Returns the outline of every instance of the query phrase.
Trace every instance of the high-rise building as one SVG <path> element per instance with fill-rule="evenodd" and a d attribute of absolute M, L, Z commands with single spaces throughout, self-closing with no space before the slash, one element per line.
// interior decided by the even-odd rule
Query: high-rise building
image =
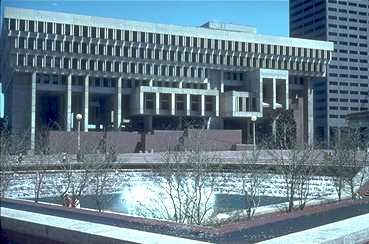
<path fill-rule="evenodd" d="M 11 81 L 6 92 L 6 113 L 9 117 L 9 123 L 14 131 L 30 130 L 31 147 L 34 143 L 38 128 L 47 127 L 53 129 L 69 131 L 76 129 L 75 114 L 83 114 L 82 131 L 97 130 L 112 125 L 116 130 L 126 120 L 146 130 L 172 128 L 183 128 L 183 120 L 205 120 L 210 128 L 225 129 L 242 129 L 246 139 L 252 128 L 252 121 L 265 119 L 270 122 L 268 117 L 272 110 L 293 108 L 297 122 L 297 138 L 300 143 L 313 142 L 313 103 L 311 80 L 325 76 L 333 44 L 328 42 L 257 34 L 255 28 L 230 24 L 209 22 L 199 27 L 187 27 L 131 21 L 26 9 L 6 8 L 4 16 L 3 49 L 3 61 L 9 65 L 2 79 Z"/>
<path fill-rule="evenodd" d="M 290 36 L 294 37 L 330 41 L 334 43 L 334 51 L 332 54 L 332 59 L 328 67 L 326 79 L 317 79 L 314 84 L 315 94 L 314 118 L 315 120 L 315 135 L 328 143 L 336 136 L 339 130 L 336 130 L 345 126 L 345 115 L 351 113 L 359 112 L 368 110 L 369 61 L 369 0 L 290 0 Z"/>

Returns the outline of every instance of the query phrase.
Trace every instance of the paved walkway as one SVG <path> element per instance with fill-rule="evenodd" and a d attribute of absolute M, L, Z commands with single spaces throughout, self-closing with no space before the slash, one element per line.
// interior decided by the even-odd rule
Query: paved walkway
<path fill-rule="evenodd" d="M 100 214 L 93 211 L 74 209 L 66 209 L 62 207 L 50 206 L 50 205 L 40 208 L 40 205 L 31 203 L 21 204 L 13 200 L 2 202 L 2 207 L 27 211 L 83 221 L 87 221 L 93 223 L 133 229 L 174 236 L 218 243 L 251 243 L 265 240 L 316 227 L 349 218 L 369 213 L 369 201 L 354 202 L 354 205 L 341 206 L 322 212 L 308 215 L 297 212 L 297 217 L 288 219 L 282 219 L 272 222 L 268 220 L 257 225 L 250 225 L 249 222 L 239 223 L 235 225 L 225 225 L 219 228 L 197 227 L 192 227 L 165 221 L 159 221 L 123 215 L 108 213 Z"/>

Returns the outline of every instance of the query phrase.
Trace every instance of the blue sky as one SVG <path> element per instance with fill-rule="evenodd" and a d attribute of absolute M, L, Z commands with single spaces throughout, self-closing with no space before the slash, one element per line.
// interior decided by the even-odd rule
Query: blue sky
<path fill-rule="evenodd" d="M 8 6 L 39 9 L 44 10 L 58 11 L 88 15 L 126 19 L 170 24 L 174 24 L 186 26 L 198 26 L 210 20 L 228 23 L 247 25 L 256 27 L 258 32 L 263 34 L 288 36 L 288 0 L 268 0 L 270 1 L 256 0 L 220 1 L 171 0 L 157 1 L 152 0 L 146 1 L 139 0 L 129 1 L 118 0 L 110 1 L 97 0 L 93 1 L 82 0 L 78 1 L 64 0 L 55 1 L 49 0 L 0 0 L 4 6 Z"/>

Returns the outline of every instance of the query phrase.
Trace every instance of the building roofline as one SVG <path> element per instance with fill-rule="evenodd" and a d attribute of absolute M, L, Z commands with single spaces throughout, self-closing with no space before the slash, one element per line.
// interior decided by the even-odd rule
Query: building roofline
<path fill-rule="evenodd" d="M 39 21 L 47 21 L 68 24 L 74 24 L 99 27 L 121 29 L 135 31 L 154 32 L 154 33 L 178 35 L 198 37 L 233 41 L 250 42 L 264 44 L 270 44 L 287 46 L 305 48 L 319 49 L 324 50 L 333 51 L 333 43 L 331 42 L 286 37 L 265 35 L 242 32 L 237 32 L 199 27 L 182 26 L 169 24 L 163 24 L 119 19 L 73 14 L 61 12 L 56 12 L 40 10 L 19 8 L 9 7 L 5 7 L 4 18 L 15 18 Z"/>

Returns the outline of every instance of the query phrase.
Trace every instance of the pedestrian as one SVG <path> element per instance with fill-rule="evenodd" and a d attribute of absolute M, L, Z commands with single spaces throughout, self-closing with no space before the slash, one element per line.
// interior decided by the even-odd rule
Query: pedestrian
<path fill-rule="evenodd" d="M 74 197 L 71 203 L 71 207 L 74 208 L 80 208 L 80 202 L 78 198 Z"/>
<path fill-rule="evenodd" d="M 72 200 L 67 192 L 64 196 L 64 199 L 63 206 L 68 208 L 72 207 Z"/>

